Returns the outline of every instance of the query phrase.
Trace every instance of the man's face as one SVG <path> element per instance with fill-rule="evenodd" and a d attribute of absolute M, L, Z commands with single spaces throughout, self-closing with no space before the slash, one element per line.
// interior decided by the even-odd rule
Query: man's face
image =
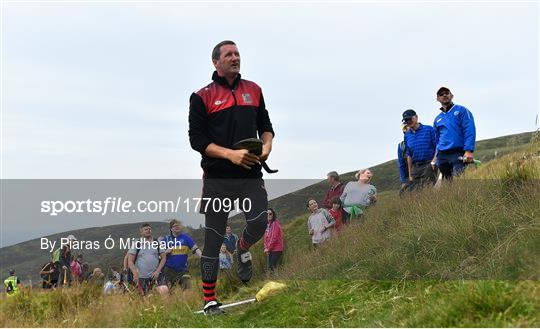
<path fill-rule="evenodd" d="M 217 60 L 213 60 L 213 63 L 217 71 L 220 76 L 233 76 L 239 73 L 240 69 L 240 57 L 238 49 L 235 45 L 223 45 L 220 49 L 220 58 Z"/>
<path fill-rule="evenodd" d="M 418 118 L 416 115 L 406 120 L 405 122 L 408 128 L 414 127 L 417 123 L 418 122 Z"/>
<path fill-rule="evenodd" d="M 140 232 L 142 237 L 146 238 L 150 238 L 152 234 L 152 230 L 151 227 L 147 226 L 146 226 L 142 228 L 141 227 Z"/>
<path fill-rule="evenodd" d="M 171 233 L 172 231 L 173 235 L 178 236 L 176 235 L 180 234 L 181 230 L 181 226 L 178 224 L 174 224 L 171 228 Z"/>
<path fill-rule="evenodd" d="M 333 177 L 331 176 L 327 176 L 327 181 L 331 187 L 333 185 L 335 181 Z"/>
<path fill-rule="evenodd" d="M 447 105 L 451 103 L 453 98 L 453 94 L 451 92 L 447 91 L 443 91 L 437 95 L 437 101 L 441 103 L 441 105 Z"/>
<path fill-rule="evenodd" d="M 229 226 L 227 226 L 226 229 L 226 234 L 228 235 L 232 234 L 232 228 Z"/>

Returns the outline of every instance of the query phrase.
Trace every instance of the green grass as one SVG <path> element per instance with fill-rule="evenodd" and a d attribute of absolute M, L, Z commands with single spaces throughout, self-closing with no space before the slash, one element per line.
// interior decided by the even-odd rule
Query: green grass
<path fill-rule="evenodd" d="M 540 265 L 540 210 L 537 203 L 540 198 L 540 143 L 536 140 L 518 151 L 486 163 L 479 169 L 471 169 L 451 185 L 445 184 L 439 190 L 429 189 L 400 199 L 393 190 L 380 193 L 377 205 L 367 210 L 364 223 L 354 222 L 341 233 L 319 249 L 313 251 L 306 226 L 307 212 L 295 216 L 284 224 L 285 244 L 284 266 L 280 268 L 278 280 L 289 285 L 285 292 L 255 304 L 231 309 L 226 317 L 206 317 L 192 313 L 201 306 L 201 292 L 195 288 L 183 296 L 177 291 L 167 301 L 155 296 L 144 298 L 134 295 L 101 296 L 99 287 L 88 286 L 64 291 L 26 293 L 19 297 L 0 301 L 0 326 L 33 327 L 40 326 L 59 327 L 353 327 L 540 327 L 540 286 L 538 282 Z M 249 286 L 241 286 L 233 275 L 222 275 L 218 285 L 218 298 L 227 303 L 253 297 L 266 281 L 261 243 L 253 247 L 255 276 Z M 198 261 L 191 262 L 195 285 Z"/>

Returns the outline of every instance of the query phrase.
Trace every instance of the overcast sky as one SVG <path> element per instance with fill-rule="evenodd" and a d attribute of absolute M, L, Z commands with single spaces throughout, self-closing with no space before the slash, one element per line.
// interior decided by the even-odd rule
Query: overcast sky
<path fill-rule="evenodd" d="M 271 178 L 323 178 L 330 169 L 343 172 L 374 165 L 396 157 L 396 146 L 402 137 L 400 126 L 401 113 L 408 108 L 416 109 L 422 123 L 431 124 L 439 111 L 434 92 L 441 86 L 448 86 L 455 95 L 454 101 L 469 108 L 476 118 L 477 140 L 534 130 L 538 110 L 539 6 L 537 1 L 480 2 L 468 1 L 425 2 L 257 3 L 227 2 L 179 2 L 5 1 L 2 14 L 2 71 L 1 174 L 5 178 L 201 178 L 200 155 L 191 149 L 188 140 L 188 102 L 190 94 L 209 83 L 213 69 L 210 58 L 212 47 L 221 40 L 231 39 L 237 42 L 242 59 L 241 72 L 244 78 L 257 82 L 262 88 L 276 135 L 269 165 L 281 170 Z"/>
<path fill-rule="evenodd" d="M 209 83 L 213 68 L 210 58 L 211 48 L 224 38 L 237 41 L 242 60 L 241 72 L 244 78 L 257 82 L 262 88 L 276 132 L 274 148 L 269 163 L 281 171 L 271 178 L 322 178 L 329 170 L 348 171 L 380 163 L 395 157 L 397 142 L 401 139 L 400 118 L 403 109 L 414 108 L 423 123 L 431 124 L 439 111 L 434 92 L 441 86 L 449 86 L 455 96 L 454 101 L 469 108 L 475 116 L 478 139 L 534 130 L 538 107 L 538 2 L 504 3 L 467 2 L 305 3 L 263 3 L 253 4 L 224 2 L 196 3 L 167 2 L 159 4 L 144 3 L 52 2 L 6 2 L 3 14 L 3 76 L 2 161 L 4 178 L 200 178 L 199 154 L 190 149 L 187 134 L 188 99 L 191 93 Z"/>

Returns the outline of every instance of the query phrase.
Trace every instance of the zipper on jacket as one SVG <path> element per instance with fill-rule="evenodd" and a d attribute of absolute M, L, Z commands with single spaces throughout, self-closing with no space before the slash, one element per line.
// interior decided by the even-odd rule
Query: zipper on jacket
<path fill-rule="evenodd" d="M 234 101 L 234 106 L 237 106 L 237 100 L 235 94 L 235 89 L 231 89 L 231 91 Z"/>

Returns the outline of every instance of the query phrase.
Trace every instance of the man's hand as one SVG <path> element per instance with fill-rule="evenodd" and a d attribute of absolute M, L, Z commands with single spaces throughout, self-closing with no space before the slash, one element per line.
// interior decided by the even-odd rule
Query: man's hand
<path fill-rule="evenodd" d="M 64 264 L 62 267 L 63 270 L 66 270 L 67 268 Z"/>
<path fill-rule="evenodd" d="M 411 183 L 413 181 L 413 177 L 412 176 L 408 176 L 410 177 L 408 178 Z"/>
<path fill-rule="evenodd" d="M 466 161 L 464 162 L 470 163 L 474 161 L 474 157 L 473 152 L 469 151 L 465 151 L 463 157 Z"/>
<path fill-rule="evenodd" d="M 259 163 L 259 157 L 253 154 L 249 153 L 249 151 L 244 149 L 240 150 L 230 150 L 228 157 L 229 162 L 230 161 L 234 164 L 242 167 L 246 169 L 251 169 L 251 165 L 252 166 L 258 163 Z"/>
<path fill-rule="evenodd" d="M 133 278 L 133 282 L 138 283 L 139 279 L 139 275 L 138 271 L 134 271 L 133 273 L 132 271 Z"/>
<path fill-rule="evenodd" d="M 152 278 L 153 280 L 157 280 L 161 272 L 160 270 L 155 270 L 152 274 Z"/>
<path fill-rule="evenodd" d="M 262 153 L 260 157 L 261 162 L 262 161 L 266 161 L 268 159 L 269 155 L 271 152 L 272 148 L 272 144 L 270 143 L 265 143 L 264 145 L 263 143 Z"/>

